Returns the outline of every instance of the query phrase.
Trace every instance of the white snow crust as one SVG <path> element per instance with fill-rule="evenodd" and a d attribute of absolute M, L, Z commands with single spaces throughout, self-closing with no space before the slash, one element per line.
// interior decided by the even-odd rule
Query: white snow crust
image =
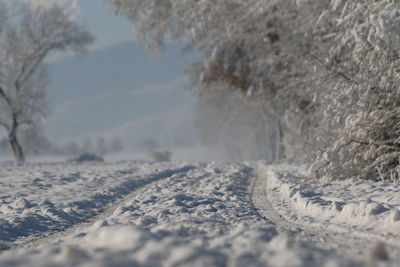
<path fill-rule="evenodd" d="M 342 182 L 323 184 L 301 178 L 304 173 L 304 169 L 293 166 L 268 166 L 264 164 L 244 163 L 171 163 L 119 162 L 115 163 L 86 163 L 82 164 L 62 163 L 30 164 L 21 167 L 3 163 L 0 170 L 0 259 L 0 266 L 362 266 L 366 263 L 381 263 L 385 266 L 396 266 L 393 258 L 381 262 L 378 256 L 371 257 L 371 252 L 351 258 L 342 255 L 340 249 L 334 250 L 317 246 L 298 232 L 283 228 L 258 210 L 252 202 L 255 192 L 271 193 L 272 203 L 283 200 L 288 204 L 285 208 L 279 206 L 270 208 L 290 209 L 306 224 L 345 223 L 355 227 L 357 231 L 397 234 L 394 230 L 398 220 L 392 217 L 400 200 L 396 185 L 361 182 Z M 253 189 L 255 179 L 267 179 L 266 188 Z M 372 223 L 368 227 L 367 218 Z M 392 228 L 387 230 L 383 224 Z"/>

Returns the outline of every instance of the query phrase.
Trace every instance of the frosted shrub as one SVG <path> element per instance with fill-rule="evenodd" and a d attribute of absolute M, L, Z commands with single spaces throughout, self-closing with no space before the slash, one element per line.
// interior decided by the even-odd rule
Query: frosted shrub
<path fill-rule="evenodd" d="M 400 47 L 400 6 L 392 1 L 356 1 L 346 4 L 335 1 L 332 13 L 338 12 L 337 21 L 338 32 L 335 37 L 335 45 L 331 48 L 328 62 L 331 67 L 346 75 L 340 79 L 333 80 L 323 89 L 324 93 L 321 101 L 325 107 L 322 111 L 324 115 L 321 125 L 330 130 L 326 136 L 320 136 L 326 145 L 323 150 L 317 153 L 318 162 L 312 167 L 316 174 L 333 178 L 341 178 L 356 177 L 376 180 L 381 179 L 398 180 L 400 176 L 400 78 L 399 74 L 400 66 L 400 57 L 397 51 Z"/>
<path fill-rule="evenodd" d="M 329 134 L 324 139 L 327 145 L 322 151 L 317 154 L 319 160 L 317 164 L 318 168 L 313 170 L 319 175 L 326 175 L 335 178 L 340 178 L 357 177 L 371 179 L 383 179 L 398 180 L 400 172 L 399 167 L 400 145 L 399 141 L 400 131 L 400 109 L 399 96 L 389 89 L 384 91 L 382 88 L 373 88 L 363 89 L 366 87 L 356 86 L 344 87 L 348 90 L 343 90 L 343 97 L 340 102 L 340 97 L 333 96 L 335 102 L 327 105 L 326 116 L 323 122 L 324 126 L 330 129 Z M 352 94 L 357 97 L 352 98 L 347 96 Z"/>
<path fill-rule="evenodd" d="M 73 162 L 79 163 L 90 162 L 103 162 L 104 160 L 102 157 L 92 153 L 91 153 L 84 152 L 79 155 L 78 156 L 68 160 L 68 161 Z"/>
<path fill-rule="evenodd" d="M 161 151 L 152 150 L 149 152 L 151 159 L 152 157 L 153 162 L 170 162 L 172 157 L 172 152 L 168 151 L 169 150 Z"/>

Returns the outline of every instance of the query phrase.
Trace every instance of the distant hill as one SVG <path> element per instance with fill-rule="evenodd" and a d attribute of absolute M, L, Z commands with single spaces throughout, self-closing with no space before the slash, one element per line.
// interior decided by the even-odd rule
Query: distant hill
<path fill-rule="evenodd" d="M 176 45 L 171 45 L 167 47 L 165 54 L 159 57 L 155 57 L 151 61 L 151 56 L 145 51 L 143 43 L 125 42 L 99 51 L 93 52 L 80 58 L 72 57 L 66 58 L 50 64 L 50 84 L 48 92 L 50 104 L 53 107 L 68 101 L 91 96 L 108 92 L 125 92 L 140 88 L 150 83 L 157 83 L 173 79 L 182 75 L 183 66 L 178 65 L 182 62 L 181 53 L 181 48 Z"/>
<path fill-rule="evenodd" d="M 92 53 L 82 59 L 70 58 L 50 64 L 51 84 L 49 91 L 51 114 L 44 124 L 46 134 L 52 142 L 60 144 L 72 141 L 79 142 L 87 137 L 97 138 L 102 137 L 108 139 L 117 138 L 121 139 L 126 147 L 133 148 L 142 148 L 147 146 L 143 143 L 154 142 L 161 146 L 188 146 L 196 143 L 196 136 L 193 124 L 193 115 L 192 106 L 195 101 L 194 94 L 185 88 L 186 79 L 181 68 L 177 62 L 181 62 L 180 55 L 180 47 L 172 46 L 168 48 L 165 55 L 157 58 L 150 62 L 149 57 L 145 52 L 142 44 L 123 43 L 104 50 Z"/>

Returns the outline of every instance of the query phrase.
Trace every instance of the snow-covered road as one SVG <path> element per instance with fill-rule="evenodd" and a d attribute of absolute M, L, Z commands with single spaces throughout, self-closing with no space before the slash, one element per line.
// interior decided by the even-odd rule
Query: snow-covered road
<path fill-rule="evenodd" d="M 3 164 L 0 171 L 0 249 L 4 251 L 0 256 L 0 266 L 362 266 L 367 263 L 374 267 L 379 263 L 389 266 L 397 266 L 398 250 L 397 210 L 400 203 L 399 186 L 383 184 L 341 182 L 324 184 L 302 179 L 305 173 L 300 167 L 288 166 L 268 166 L 263 163 L 170 163 L 120 162 L 75 165 L 70 163 L 35 164 L 19 167 Z M 387 251 L 389 259 L 385 259 Z"/>

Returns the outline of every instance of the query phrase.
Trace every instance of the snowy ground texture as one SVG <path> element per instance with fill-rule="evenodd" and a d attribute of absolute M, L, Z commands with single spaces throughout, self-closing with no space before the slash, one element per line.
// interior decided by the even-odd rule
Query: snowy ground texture
<path fill-rule="evenodd" d="M 0 266 L 366 266 L 398 266 L 400 241 L 400 186 L 391 184 L 354 181 L 323 183 L 307 179 L 307 173 L 303 168 L 294 166 L 269 166 L 264 163 L 171 163 L 119 162 L 82 164 L 62 163 L 31 164 L 19 167 L 6 163 L 0 164 Z"/>

